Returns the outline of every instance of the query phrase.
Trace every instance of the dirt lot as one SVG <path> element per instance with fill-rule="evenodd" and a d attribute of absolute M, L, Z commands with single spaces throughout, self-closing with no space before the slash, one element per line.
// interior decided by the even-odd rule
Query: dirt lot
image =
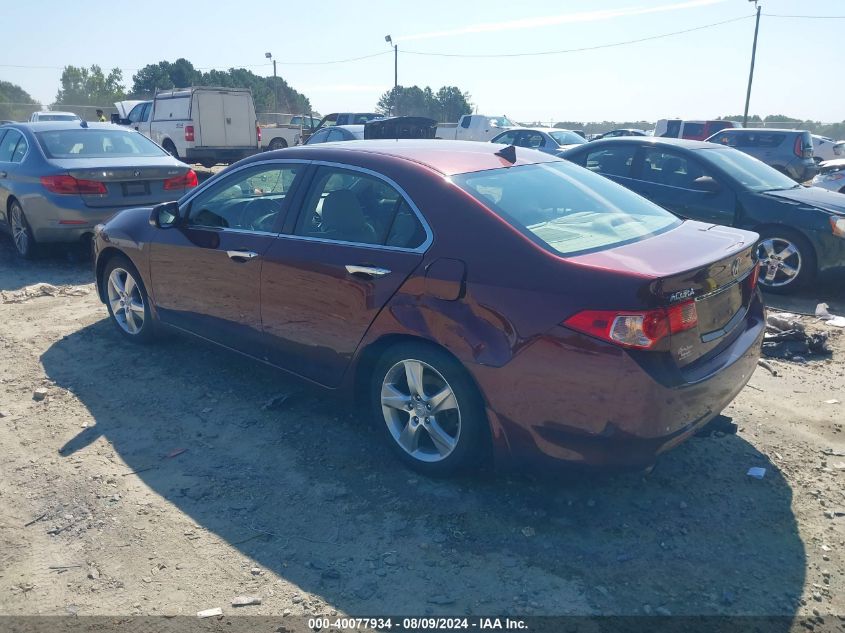
<path fill-rule="evenodd" d="M 238 610 L 250 614 L 767 614 L 796 615 L 807 624 L 845 613 L 845 333 L 832 332 L 833 359 L 798 364 L 773 361 L 778 377 L 761 368 L 726 413 L 740 426 L 737 434 L 694 439 L 662 458 L 652 474 L 486 473 L 456 481 L 426 481 L 399 466 L 364 421 L 344 416 L 345 406 L 270 369 L 196 341 L 175 337 L 147 349 L 120 340 L 94 293 L 88 262 L 69 263 L 59 251 L 28 264 L 15 261 L 6 237 L 0 240 L 0 290 L 9 292 L 40 282 L 88 289 L 0 305 L 0 614 L 187 614 L 218 606 L 228 615 L 235 595 L 259 595 L 263 603 Z M 805 307 L 820 298 L 845 314 L 841 282 L 793 303 Z M 745 475 L 752 466 L 767 468 L 762 481 Z M 262 406 L 280 393 L 292 395 L 278 407 Z M 33 398 L 38 388 L 47 388 L 43 401 Z"/>

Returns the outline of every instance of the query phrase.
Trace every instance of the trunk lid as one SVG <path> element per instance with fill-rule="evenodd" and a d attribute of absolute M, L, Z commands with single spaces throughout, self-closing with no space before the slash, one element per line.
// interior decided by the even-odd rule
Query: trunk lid
<path fill-rule="evenodd" d="M 664 308 L 693 303 L 698 323 L 690 329 L 672 333 L 662 351 L 669 351 L 678 367 L 682 367 L 728 344 L 739 333 L 754 295 L 757 234 L 735 228 L 687 221 L 675 229 L 642 241 L 576 257 L 572 261 L 637 276 L 643 280 L 638 294 L 648 308 Z"/>
<path fill-rule="evenodd" d="M 138 206 L 146 206 L 177 199 L 184 193 L 184 189 L 164 189 L 164 183 L 167 179 L 183 176 L 190 168 L 186 165 L 182 166 L 163 164 L 159 158 L 149 158 L 127 157 L 100 161 L 100 165 L 91 165 L 89 160 L 69 159 L 50 160 L 52 164 L 77 179 L 101 182 L 106 186 L 106 194 L 80 196 L 87 207 L 95 208 Z"/>

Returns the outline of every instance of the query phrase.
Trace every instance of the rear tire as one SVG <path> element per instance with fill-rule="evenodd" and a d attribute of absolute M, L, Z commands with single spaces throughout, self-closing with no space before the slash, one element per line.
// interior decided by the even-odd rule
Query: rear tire
<path fill-rule="evenodd" d="M 115 255 L 107 263 L 102 274 L 101 285 L 104 289 L 110 320 L 123 337 L 133 342 L 145 344 L 155 339 L 155 327 L 151 311 L 149 298 L 140 275 L 135 267 L 128 258 L 122 255 Z"/>
<path fill-rule="evenodd" d="M 288 146 L 287 142 L 283 139 L 277 137 L 272 140 L 269 145 L 269 150 L 273 151 L 281 149 L 287 148 Z"/>
<path fill-rule="evenodd" d="M 757 247 L 760 269 L 759 283 L 767 291 L 778 294 L 789 294 L 803 288 L 814 279 L 817 271 L 816 255 L 810 242 L 796 231 L 785 227 L 764 227 L 759 231 L 760 237 Z"/>
<path fill-rule="evenodd" d="M 36 245 L 32 232 L 21 205 L 17 200 L 13 200 L 9 207 L 9 222 L 11 230 L 13 242 L 17 255 L 24 259 L 32 259 L 35 253 Z"/>
<path fill-rule="evenodd" d="M 177 159 L 180 158 L 177 150 L 173 142 L 169 140 L 165 140 L 162 146 L 171 156 Z"/>
<path fill-rule="evenodd" d="M 463 366 L 444 350 L 422 343 L 408 342 L 389 348 L 376 363 L 370 385 L 372 418 L 395 453 L 407 466 L 427 476 L 446 477 L 477 466 L 486 444 L 488 423 L 480 394 Z"/>

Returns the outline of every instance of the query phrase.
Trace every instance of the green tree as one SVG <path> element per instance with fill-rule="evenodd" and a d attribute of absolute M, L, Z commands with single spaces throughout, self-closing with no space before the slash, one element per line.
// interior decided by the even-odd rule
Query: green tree
<path fill-rule="evenodd" d="M 63 71 L 61 78 L 61 87 L 57 94 L 55 104 L 68 106 L 83 105 L 94 105 L 109 106 L 114 102 L 125 98 L 125 90 L 123 84 L 122 71 L 118 68 L 112 69 L 106 76 L 99 65 L 93 65 L 89 68 L 66 66 Z"/>
<path fill-rule="evenodd" d="M 40 103 L 35 100 L 24 90 L 20 86 L 4 81 L 0 80 L 0 119 L 13 120 L 26 120 L 34 110 L 40 109 Z"/>
<path fill-rule="evenodd" d="M 191 62 L 183 58 L 179 58 L 175 62 L 161 61 L 156 64 L 150 64 L 140 69 L 133 77 L 132 95 L 142 97 L 153 97 L 156 90 L 189 87 L 198 83 L 202 77 L 202 73 L 196 70 Z"/>
<path fill-rule="evenodd" d="M 472 111 L 472 107 L 469 101 L 469 94 L 463 92 L 456 87 L 441 87 L 435 95 L 429 87 L 421 88 L 415 85 L 410 87 L 398 86 L 384 93 L 379 99 L 376 106 L 378 112 L 395 116 L 422 116 L 434 119 L 440 122 L 449 121 L 456 121 L 462 114 L 466 114 Z"/>

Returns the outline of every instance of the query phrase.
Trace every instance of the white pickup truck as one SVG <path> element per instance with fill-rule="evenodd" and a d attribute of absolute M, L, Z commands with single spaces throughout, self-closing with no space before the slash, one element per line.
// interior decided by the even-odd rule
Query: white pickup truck
<path fill-rule="evenodd" d="M 190 163 L 199 163 L 207 167 L 220 163 L 231 163 L 258 152 L 260 135 L 251 91 L 247 89 L 204 87 L 158 91 L 153 101 L 125 101 L 114 103 L 120 114 L 112 120 L 117 123 L 131 126 L 160 145 L 175 157 Z"/>
<path fill-rule="evenodd" d="M 438 125 L 435 134 L 435 138 L 453 140 L 481 141 L 486 142 L 505 130 L 517 126 L 505 116 L 492 116 L 472 114 L 462 116 L 457 123 L 447 123 Z"/>
<path fill-rule="evenodd" d="M 261 150 L 275 150 L 300 144 L 303 133 L 307 134 L 319 124 L 320 119 L 305 115 L 300 115 L 277 113 L 263 113 L 258 115 L 259 126 L 261 130 L 261 137 L 260 142 Z"/>

